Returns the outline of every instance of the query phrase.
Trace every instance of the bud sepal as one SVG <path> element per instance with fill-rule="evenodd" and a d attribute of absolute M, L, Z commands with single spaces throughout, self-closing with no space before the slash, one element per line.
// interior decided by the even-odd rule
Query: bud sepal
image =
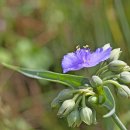
<path fill-rule="evenodd" d="M 92 77 L 90 81 L 90 85 L 91 83 L 92 87 L 97 87 L 101 86 L 103 82 L 102 81 L 100 77 L 95 75 L 93 76 Z"/>
<path fill-rule="evenodd" d="M 119 77 L 119 81 L 125 84 L 129 84 L 130 82 L 130 72 L 125 71 L 121 73 L 120 73 Z"/>
<path fill-rule="evenodd" d="M 79 127 L 82 122 L 80 116 L 80 114 L 78 108 L 74 109 L 67 117 L 67 120 L 69 127 Z"/>
<path fill-rule="evenodd" d="M 128 65 L 123 61 L 119 60 L 115 60 L 111 62 L 108 64 L 108 66 L 109 70 L 113 72 L 119 73 L 123 71 L 124 67 Z"/>
<path fill-rule="evenodd" d="M 129 98 L 130 96 L 130 91 L 129 87 L 125 85 L 120 85 L 122 86 L 117 89 L 117 93 L 123 97 Z"/>
<path fill-rule="evenodd" d="M 109 60 L 110 61 L 118 60 L 122 52 L 120 49 L 121 48 L 115 48 L 117 49 L 113 49 L 111 52 Z"/>

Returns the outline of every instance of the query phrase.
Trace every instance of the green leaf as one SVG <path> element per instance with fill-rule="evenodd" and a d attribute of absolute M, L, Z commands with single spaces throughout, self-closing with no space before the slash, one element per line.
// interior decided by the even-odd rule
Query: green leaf
<path fill-rule="evenodd" d="M 79 87 L 84 85 L 85 84 L 89 84 L 89 80 L 87 78 L 80 76 L 71 75 L 67 74 L 62 74 L 49 71 L 43 70 L 32 70 L 28 69 L 15 66 L 10 65 L 3 63 L 4 66 L 8 68 L 12 69 L 20 73 L 21 73 L 26 76 L 37 79 L 42 79 L 50 81 L 56 82 L 67 85 L 67 86 L 74 87 Z"/>
<path fill-rule="evenodd" d="M 112 116 L 115 112 L 115 101 L 113 96 L 110 90 L 107 86 L 105 86 L 103 87 L 104 91 L 105 100 L 104 104 L 101 105 L 104 106 L 109 110 L 110 110 L 110 111 L 102 117 L 106 118 Z"/>

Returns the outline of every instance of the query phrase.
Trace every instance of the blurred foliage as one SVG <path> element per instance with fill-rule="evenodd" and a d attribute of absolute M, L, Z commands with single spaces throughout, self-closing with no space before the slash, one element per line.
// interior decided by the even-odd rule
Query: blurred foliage
<path fill-rule="evenodd" d="M 62 72 L 61 67 L 61 60 L 63 55 L 74 50 L 77 45 L 81 45 L 82 46 L 88 44 L 92 48 L 99 47 L 109 42 L 110 42 L 113 47 L 119 47 L 123 50 L 122 57 L 128 64 L 130 64 L 130 48 L 130 0 L 95 0 L 97 1 L 89 0 L 19 0 L 0 0 L 0 61 L 30 68 L 45 69 L 57 72 Z M 67 129 L 70 130 L 73 128 L 68 128 L 66 121 L 60 120 L 55 116 L 56 112 L 50 109 L 50 103 L 60 88 L 60 84 L 46 83 L 27 78 L 19 74 L 15 73 L 0 66 L 0 94 L 1 98 L 4 103 L 0 108 L 1 109 L 6 103 L 11 110 L 9 114 L 3 113 L 0 119 L 1 120 L 0 127 L 3 130 L 24 130 L 30 130 L 34 129 L 39 130 L 50 130 L 54 129 L 59 130 L 63 130 Z M 118 98 L 117 110 L 119 115 L 129 129 L 130 127 L 129 108 L 130 102 L 122 99 Z M 111 119 L 103 121 L 100 116 L 104 114 L 99 107 L 98 120 L 99 123 L 95 126 L 88 126 L 82 125 L 79 129 L 83 130 L 88 128 L 90 130 L 97 129 L 104 130 L 110 130 L 110 123 L 112 123 Z M 73 72 L 74 74 L 87 75 L 88 71 Z M 111 125 L 114 130 L 117 130 L 117 128 Z"/>

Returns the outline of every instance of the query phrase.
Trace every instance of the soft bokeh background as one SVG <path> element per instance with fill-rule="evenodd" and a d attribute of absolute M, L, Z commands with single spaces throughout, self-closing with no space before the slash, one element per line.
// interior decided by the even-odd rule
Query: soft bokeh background
<path fill-rule="evenodd" d="M 61 65 L 61 60 L 63 55 L 74 50 L 77 45 L 83 46 L 87 44 L 92 48 L 100 47 L 109 42 L 113 48 L 120 47 L 123 52 L 121 58 L 130 65 L 130 0 L 0 0 L 0 63 L 4 62 L 29 68 L 33 68 L 50 70 L 56 72 L 62 72 Z M 0 65 L 0 129 L 3 130 L 66 130 L 72 130 L 74 129 L 67 126 L 67 122 L 63 119 L 57 119 L 56 114 L 57 110 L 51 110 L 50 105 L 52 100 L 61 89 L 66 88 L 63 85 L 49 82 L 32 79 L 26 77 L 11 70 L 9 70 Z M 119 116 L 128 129 L 130 129 L 130 99 L 125 100 L 115 96 L 117 104 L 117 112 Z M 87 126 L 83 124 L 80 128 L 74 128 L 76 130 L 83 130 L 87 129 L 92 130 L 119 130 L 113 123 L 111 119 L 106 119 L 104 120 L 100 117 L 104 114 L 100 108 L 97 114 L 98 118 L 98 124 L 94 126 Z M 81 75 L 87 73 L 82 70 L 72 73 Z"/>

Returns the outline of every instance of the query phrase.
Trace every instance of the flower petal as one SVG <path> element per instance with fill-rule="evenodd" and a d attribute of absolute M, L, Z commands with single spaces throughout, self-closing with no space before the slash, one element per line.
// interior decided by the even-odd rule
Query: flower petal
<path fill-rule="evenodd" d="M 110 56 L 111 50 L 112 48 L 111 47 L 105 50 L 102 49 L 104 48 L 99 48 L 94 52 L 89 55 L 88 63 L 83 67 L 91 67 L 95 66 L 101 62 L 107 60 Z"/>
<path fill-rule="evenodd" d="M 72 70 L 78 70 L 82 68 L 83 68 L 83 61 L 82 57 L 85 57 L 86 55 L 86 50 L 84 49 L 79 49 L 81 50 L 76 50 L 76 52 L 72 53 L 74 52 L 70 53 L 69 53 L 63 57 L 62 64 L 63 72 L 65 73 Z"/>
<path fill-rule="evenodd" d="M 111 44 L 107 44 L 105 45 L 101 48 L 96 49 L 96 51 L 95 52 L 91 52 L 90 49 L 86 48 L 88 49 L 79 49 L 74 52 L 70 53 L 69 53 L 63 57 L 62 62 L 63 73 L 65 73 L 69 71 L 78 70 L 79 70 L 85 67 L 91 67 L 95 66 L 101 62 L 107 60 L 110 56 L 111 51 L 112 49 L 110 45 Z"/>
<path fill-rule="evenodd" d="M 103 47 L 102 46 L 103 50 L 106 50 L 111 47 L 109 42 L 107 45 L 106 43 Z"/>

